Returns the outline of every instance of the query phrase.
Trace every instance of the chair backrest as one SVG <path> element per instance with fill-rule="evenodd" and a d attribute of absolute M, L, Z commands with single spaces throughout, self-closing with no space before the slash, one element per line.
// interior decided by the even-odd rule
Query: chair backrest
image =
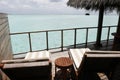
<path fill-rule="evenodd" d="M 51 76 L 51 63 L 48 61 L 39 61 L 37 62 L 32 62 L 18 63 L 5 63 L 2 69 L 5 74 L 12 80 L 50 80 Z"/>
<path fill-rule="evenodd" d="M 113 72 L 115 68 L 118 63 L 119 61 L 120 63 L 120 53 L 119 55 L 120 52 L 118 51 L 89 51 L 85 53 L 82 61 L 80 67 L 79 65 L 79 70 L 78 71 L 79 77 L 83 76 L 87 73 L 85 72 L 105 72 L 106 73 Z"/>
<path fill-rule="evenodd" d="M 101 53 L 96 54 L 92 53 L 94 54 L 89 53 L 91 54 L 86 53 L 84 56 L 84 64 L 87 68 L 87 70 L 97 71 L 101 72 L 99 71 L 103 72 L 101 71 L 107 71 L 112 70 L 116 63 L 117 64 L 120 60 L 120 54 L 114 54 L 116 53 L 110 54 L 112 53 L 104 54 L 99 54 Z"/>
<path fill-rule="evenodd" d="M 106 73 L 114 71 L 115 68 L 118 63 L 119 61 L 120 63 L 120 51 L 99 51 L 91 50 L 87 48 L 82 48 L 80 49 L 71 49 L 69 50 L 69 54 L 71 58 L 72 59 L 73 59 L 75 66 L 75 67 L 77 71 L 79 80 L 84 80 L 83 77 L 87 74 L 88 74 L 91 75 L 89 74 L 96 72 L 94 73 L 99 72 L 104 72 Z"/>

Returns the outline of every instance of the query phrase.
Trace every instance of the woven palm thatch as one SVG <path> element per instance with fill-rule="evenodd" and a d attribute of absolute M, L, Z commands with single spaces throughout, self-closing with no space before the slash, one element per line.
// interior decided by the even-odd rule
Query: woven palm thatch
<path fill-rule="evenodd" d="M 101 47 L 101 40 L 102 26 L 103 21 L 104 11 L 110 11 L 110 12 L 114 10 L 116 10 L 118 12 L 119 16 L 118 24 L 117 28 L 117 32 L 115 33 L 120 34 L 120 0 L 69 0 L 67 3 L 67 5 L 72 7 L 79 8 L 84 8 L 88 10 L 96 10 L 97 11 L 98 9 L 99 13 L 98 26 L 97 34 L 96 45 L 95 43 L 96 46 L 94 47 Z M 118 44 L 120 39 L 116 41 L 118 41 Z M 116 42 L 115 40 L 114 42 Z M 120 47 L 120 44 L 119 45 Z"/>
<path fill-rule="evenodd" d="M 120 12 L 120 0 L 69 0 L 67 4 L 69 6 L 71 6 L 77 8 L 84 8 L 88 10 L 96 10 L 96 11 L 100 9 L 100 8 L 104 8 L 104 11 L 109 10 L 109 11 L 116 10 L 119 12 Z"/>

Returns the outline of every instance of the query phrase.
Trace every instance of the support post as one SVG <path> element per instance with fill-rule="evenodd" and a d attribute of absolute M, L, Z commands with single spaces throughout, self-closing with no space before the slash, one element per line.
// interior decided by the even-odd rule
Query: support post
<path fill-rule="evenodd" d="M 103 21 L 104 9 L 102 6 L 99 11 L 99 16 L 98 23 L 97 36 L 95 46 L 97 48 L 102 47 L 101 40 L 102 28 Z"/>

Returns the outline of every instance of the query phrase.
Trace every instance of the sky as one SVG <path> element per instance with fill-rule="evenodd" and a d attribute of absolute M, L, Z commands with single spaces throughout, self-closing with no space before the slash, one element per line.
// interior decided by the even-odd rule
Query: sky
<path fill-rule="evenodd" d="M 99 12 L 88 11 L 83 9 L 76 9 L 72 7 L 68 6 L 67 5 L 67 1 L 69 0 L 0 0 L 0 13 L 16 14 L 68 14 L 72 15 L 74 14 L 76 15 L 88 13 L 95 14 Z"/>
<path fill-rule="evenodd" d="M 69 0 L 0 0 L 0 11 L 1 13 L 16 14 L 85 14 L 86 12 L 90 12 L 83 9 L 82 10 L 80 9 L 76 9 L 72 7 L 68 6 L 67 5 L 67 1 Z"/>

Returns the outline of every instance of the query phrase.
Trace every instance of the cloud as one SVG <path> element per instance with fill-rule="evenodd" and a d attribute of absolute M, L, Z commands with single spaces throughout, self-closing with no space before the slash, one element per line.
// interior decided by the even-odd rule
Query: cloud
<path fill-rule="evenodd" d="M 82 12 L 79 10 L 77 10 L 73 8 L 67 6 L 67 4 L 66 4 L 68 0 L 0 0 L 0 12 L 10 13 L 11 15 L 11 13 L 14 14 L 79 14 Z"/>
<path fill-rule="evenodd" d="M 29 1 L 33 3 L 44 4 L 48 4 L 49 2 L 49 0 L 31 0 Z"/>
<path fill-rule="evenodd" d="M 2 5 L 7 5 L 8 3 L 6 1 L 2 0 L 0 2 Z"/>
<path fill-rule="evenodd" d="M 61 2 L 63 0 L 48 0 L 51 2 Z"/>

